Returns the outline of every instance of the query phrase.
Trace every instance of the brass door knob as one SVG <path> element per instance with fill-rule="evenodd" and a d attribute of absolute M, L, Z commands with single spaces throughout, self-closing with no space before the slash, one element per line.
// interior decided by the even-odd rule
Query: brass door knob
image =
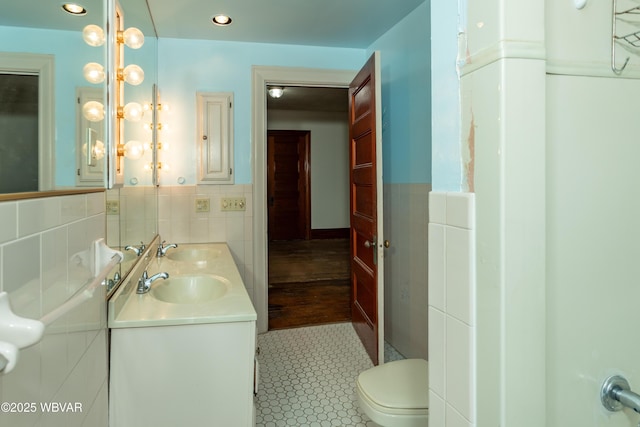
<path fill-rule="evenodd" d="M 389 248 L 390 247 L 390 243 L 389 240 L 384 240 L 384 244 L 383 242 L 385 248 Z"/>

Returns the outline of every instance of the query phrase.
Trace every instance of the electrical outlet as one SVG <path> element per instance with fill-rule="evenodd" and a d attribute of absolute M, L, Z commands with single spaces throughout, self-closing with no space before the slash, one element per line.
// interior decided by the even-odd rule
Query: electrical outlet
<path fill-rule="evenodd" d="M 119 201 L 117 200 L 107 200 L 106 203 L 106 215 L 119 215 Z"/>
<path fill-rule="evenodd" d="M 246 211 L 246 197 L 231 197 L 229 198 L 221 198 L 221 211 Z"/>
<path fill-rule="evenodd" d="M 195 209 L 197 213 L 205 212 L 209 212 L 210 210 L 210 199 L 208 198 L 198 198 L 196 199 L 195 200 Z"/>

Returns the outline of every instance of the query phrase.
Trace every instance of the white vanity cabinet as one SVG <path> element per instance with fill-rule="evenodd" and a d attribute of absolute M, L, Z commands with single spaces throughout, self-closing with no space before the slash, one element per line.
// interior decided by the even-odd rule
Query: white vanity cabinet
<path fill-rule="evenodd" d="M 113 329 L 111 333 L 111 404 L 110 425 L 114 427 L 239 426 L 253 426 L 253 372 L 255 348 L 255 322 L 242 322 Z"/>
<path fill-rule="evenodd" d="M 254 361 L 256 341 L 256 313 L 226 243 L 182 245 L 160 258 L 147 255 L 147 262 L 137 266 L 109 300 L 110 355 L 109 422 L 111 427 L 247 427 L 254 425 Z M 149 293 L 136 294 L 137 280 L 145 270 L 151 275 L 167 271 L 169 278 L 152 283 Z M 205 287 L 217 285 L 217 292 L 208 293 Z M 162 289 L 171 293 L 160 293 Z"/>

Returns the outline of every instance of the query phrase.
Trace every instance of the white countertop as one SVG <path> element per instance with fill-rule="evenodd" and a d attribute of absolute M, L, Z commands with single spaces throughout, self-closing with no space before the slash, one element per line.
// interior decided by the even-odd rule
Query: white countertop
<path fill-rule="evenodd" d="M 148 293 L 136 294 L 137 281 L 143 271 L 144 259 L 135 269 L 109 300 L 109 312 L 108 327 L 113 328 L 145 327 L 213 323 L 221 323 L 247 321 L 255 321 L 257 317 L 256 313 L 234 261 L 226 243 L 209 243 L 207 244 L 179 244 L 178 248 L 168 250 L 167 255 L 177 251 L 204 248 L 214 251 L 215 255 L 204 262 L 173 261 L 167 256 L 159 258 L 153 256 L 154 252 L 149 252 L 150 258 L 146 267 L 149 276 L 159 272 L 168 272 L 170 278 L 185 275 L 214 275 L 224 277 L 231 285 L 225 295 L 213 301 L 190 304 L 177 304 L 160 301 Z M 161 282 L 153 282 L 152 287 Z"/>

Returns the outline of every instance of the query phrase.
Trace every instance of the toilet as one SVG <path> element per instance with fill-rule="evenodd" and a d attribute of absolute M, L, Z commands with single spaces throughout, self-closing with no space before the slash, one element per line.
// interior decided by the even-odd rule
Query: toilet
<path fill-rule="evenodd" d="M 359 374 L 357 381 L 357 393 L 359 406 L 369 418 L 380 426 L 385 427 L 428 427 L 428 361 L 421 359 L 406 359 L 387 363 L 371 368 Z"/>

